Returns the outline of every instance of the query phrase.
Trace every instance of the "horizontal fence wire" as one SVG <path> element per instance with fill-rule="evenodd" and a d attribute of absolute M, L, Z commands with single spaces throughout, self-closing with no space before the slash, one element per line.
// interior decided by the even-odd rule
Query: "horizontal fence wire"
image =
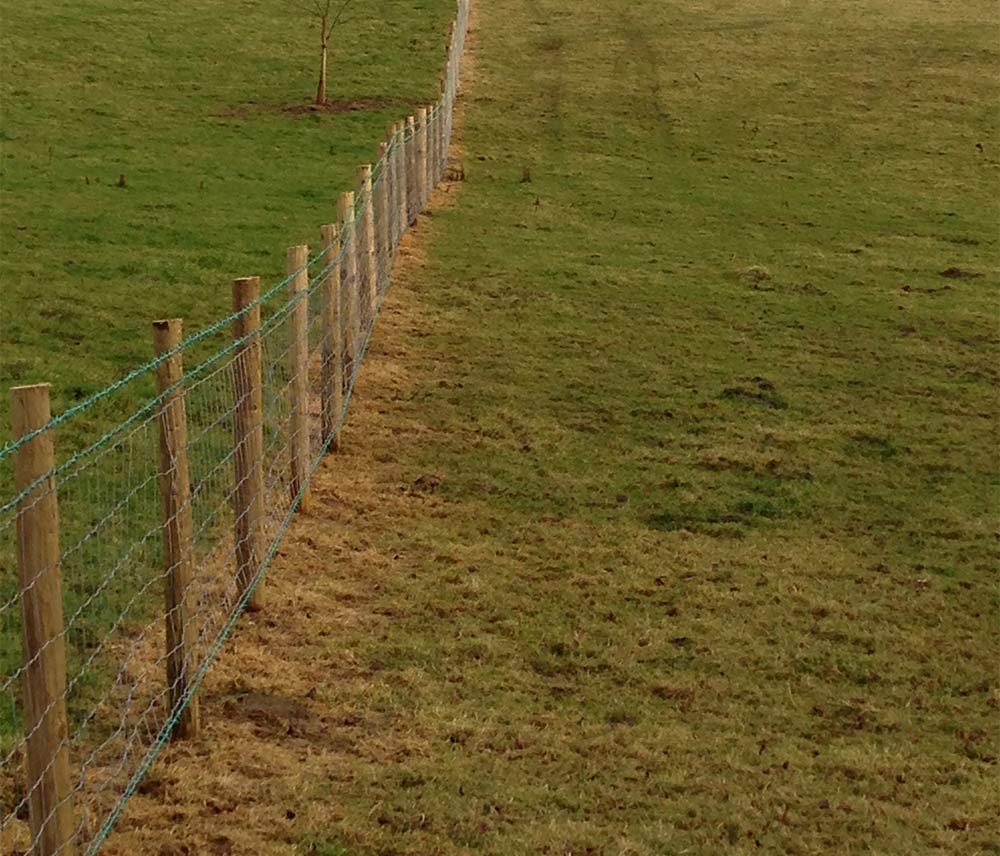
<path fill-rule="evenodd" d="M 470 0 L 459 0 L 440 102 L 393 127 L 371 169 L 360 171 L 353 206 L 325 230 L 322 245 L 280 281 L 212 325 L 184 339 L 87 400 L 0 448 L 0 463 L 7 472 L 42 439 L 51 438 L 58 452 L 62 426 L 97 420 L 102 405 L 132 392 L 137 381 L 157 388 L 136 401 L 127 417 L 0 499 L 0 852 L 97 853 L 158 753 L 185 718 L 194 716 L 198 686 L 258 588 L 325 454 L 336 446 L 404 235 L 446 172 Z M 58 506 L 58 559 L 24 573 L 31 564 L 21 530 L 54 498 Z M 61 583 L 62 626 L 29 644 L 38 618 L 31 608 L 54 575 Z M 30 677 L 58 662 L 65 658 L 48 703 L 41 711 L 25 706 Z M 195 345 L 220 341 L 219 346 L 164 385 L 159 374 L 195 355 Z M 166 446 L 171 416 L 183 404 L 183 452 Z M 243 324 L 280 299 L 281 303 L 254 328 Z M 60 717 L 66 726 L 57 740 L 42 741 Z M 180 555 L 168 533 L 186 533 Z M 252 414 L 253 433 L 241 433 L 248 413 Z M 244 503 L 249 490 L 258 497 L 258 507 Z M 169 492 L 178 484 L 186 484 L 187 494 Z M 58 800 L 46 796 L 53 781 Z"/>

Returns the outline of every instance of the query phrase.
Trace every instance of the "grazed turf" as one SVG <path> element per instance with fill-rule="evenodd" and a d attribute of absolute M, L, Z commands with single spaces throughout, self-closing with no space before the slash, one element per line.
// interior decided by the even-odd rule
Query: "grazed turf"
<path fill-rule="evenodd" d="M 415 392 L 399 410 L 426 430 L 393 449 L 412 489 L 431 488 L 443 504 L 375 541 L 384 554 L 404 556 L 412 573 L 380 574 L 376 612 L 392 611 L 382 634 L 350 638 L 351 651 L 378 670 L 382 692 L 361 707 L 389 714 L 409 751 L 361 784 L 335 793 L 347 816 L 326 836 L 350 853 L 997 853 L 996 525 L 997 499 L 997 25 L 988 3 L 847 2 L 811 7 L 772 3 L 498 3 L 480 3 L 476 82 L 468 98 L 466 182 L 457 205 L 432 217 L 424 298 L 428 319 L 413 370 Z"/>
<path fill-rule="evenodd" d="M 122 831 L 122 853 L 176 847 L 333 856 L 460 854 L 971 854 L 1000 852 L 997 806 L 996 568 L 997 450 L 997 24 L 990 4 L 861 1 L 822 4 L 480 0 L 476 36 L 476 79 L 466 98 L 465 177 L 456 203 L 419 225 L 427 266 L 389 308 L 345 443 L 317 482 L 315 517 L 300 520 L 275 567 L 275 611 L 244 626 L 205 693 L 206 742 L 173 749 Z M 260 694 L 294 701 L 261 712 Z"/>

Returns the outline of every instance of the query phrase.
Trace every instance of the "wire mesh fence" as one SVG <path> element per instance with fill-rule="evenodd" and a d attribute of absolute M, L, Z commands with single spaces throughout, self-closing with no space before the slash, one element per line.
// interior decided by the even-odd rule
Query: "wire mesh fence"
<path fill-rule="evenodd" d="M 197 735 L 200 721 L 197 688 L 243 610 L 265 608 L 263 576 L 296 510 L 309 502 L 309 479 L 327 451 L 334 450 L 402 238 L 445 173 L 470 1 L 459 0 L 439 102 L 390 127 L 376 163 L 359 169 L 357 186 L 338 200 L 338 222 L 322 226 L 319 251 L 295 246 L 288 251 L 288 277 L 262 293 L 257 278 L 234 280 L 232 313 L 184 340 L 179 321 L 153 322 L 157 358 L 56 419 L 50 418 L 47 385 L 11 390 L 13 441 L 0 450 L 0 471 L 14 472 L 14 491 L 0 499 L 0 853 L 96 854 L 165 741 Z M 90 444 L 57 463 L 61 426 L 93 417 L 105 401 L 144 389 L 130 415 Z M 206 342 L 220 345 L 205 356 Z"/>

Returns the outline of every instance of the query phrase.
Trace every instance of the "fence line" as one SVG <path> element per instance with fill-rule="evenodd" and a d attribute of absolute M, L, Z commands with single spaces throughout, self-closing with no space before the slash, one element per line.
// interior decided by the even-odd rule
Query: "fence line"
<path fill-rule="evenodd" d="M 404 233 L 445 173 L 470 1 L 458 0 L 439 99 L 389 127 L 374 164 L 359 167 L 357 187 L 339 197 L 336 222 L 320 224 L 321 247 L 312 253 L 304 244 L 288 249 L 288 277 L 262 293 L 257 276 L 233 280 L 231 313 L 184 339 L 179 318 L 151 322 L 155 358 L 87 400 L 52 419 L 47 384 L 11 389 L 13 440 L 0 450 L 0 464 L 14 467 L 13 496 L 0 505 L 0 852 L 26 851 L 43 856 L 96 853 L 166 741 L 194 737 L 201 726 L 197 689 L 244 609 L 266 609 L 264 576 L 295 513 L 308 505 L 310 480 L 326 453 L 340 449 L 340 434 Z M 138 379 L 155 379 L 155 391 L 96 441 L 56 464 L 61 426 L 83 422 Z M 228 329 L 231 340 L 203 359 L 184 359 Z M 262 313 L 283 294 L 285 299 L 265 318 Z"/>

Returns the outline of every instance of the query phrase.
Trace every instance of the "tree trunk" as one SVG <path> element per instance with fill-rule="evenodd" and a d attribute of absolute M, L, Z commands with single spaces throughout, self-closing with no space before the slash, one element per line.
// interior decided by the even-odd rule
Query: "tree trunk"
<path fill-rule="evenodd" d="M 317 106 L 321 106 L 326 104 L 327 62 L 329 32 L 327 24 L 327 17 L 325 14 L 321 20 L 321 57 L 319 77 L 315 101 Z"/>

